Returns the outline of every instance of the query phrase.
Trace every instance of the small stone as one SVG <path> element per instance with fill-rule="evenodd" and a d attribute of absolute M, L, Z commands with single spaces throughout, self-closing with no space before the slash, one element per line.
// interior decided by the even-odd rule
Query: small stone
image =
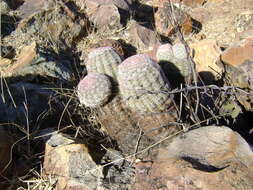
<path fill-rule="evenodd" d="M 98 179 L 103 176 L 101 167 L 100 169 L 93 160 L 86 145 L 78 143 L 66 136 L 62 134 L 56 134 L 50 138 L 46 144 L 44 161 L 43 168 L 43 174 L 53 179 L 57 179 L 56 189 L 74 190 L 75 189 L 90 190 L 94 190 L 98 185 Z"/>
<path fill-rule="evenodd" d="M 29 16 L 49 7 L 51 8 L 55 6 L 55 3 L 51 0 L 25 0 L 23 4 L 19 7 L 20 15 L 21 18 L 25 18 L 29 17 Z"/>
<path fill-rule="evenodd" d="M 100 32 L 102 32 L 119 29 L 122 28 L 121 20 L 121 16 L 117 7 L 113 4 L 110 4 L 106 5 L 102 5 L 100 6 L 96 9 L 91 12 L 93 13 L 88 13 L 88 15 L 90 19 L 95 25 Z M 106 17 L 104 16 L 105 14 L 106 16 Z"/>
<path fill-rule="evenodd" d="M 10 10 L 9 6 L 8 5 L 5 1 L 1 0 L 3 1 L 0 1 L 0 11 L 1 15 L 4 14 L 8 14 Z"/>
<path fill-rule="evenodd" d="M 193 8 L 196 7 L 202 6 L 205 1 L 206 0 L 153 0 L 153 6 L 158 6 L 158 7 L 162 5 L 164 3 L 170 3 L 170 2 L 174 4 L 182 4 Z"/>
<path fill-rule="evenodd" d="M 220 59 L 221 51 L 217 44 L 215 40 L 201 40 L 201 41 L 194 43 L 190 44 L 190 46 L 192 50 L 192 55 L 194 60 L 196 64 L 196 68 L 197 72 L 202 73 L 204 74 L 200 76 L 205 80 L 206 78 L 208 81 L 208 75 L 203 73 L 207 73 L 209 73 L 215 78 L 217 78 L 222 72 L 222 68 L 220 67 L 216 64 L 219 59 Z"/>
<path fill-rule="evenodd" d="M 250 28 L 242 32 L 238 33 L 237 33 L 236 37 L 236 41 L 237 41 L 249 38 L 253 38 L 253 26 L 250 26 L 252 27 L 248 27 Z"/>
<path fill-rule="evenodd" d="M 130 5 L 132 4 L 132 0 L 86 0 L 84 1 L 86 2 L 82 2 L 85 0 L 78 0 L 77 1 L 77 5 L 82 6 L 82 4 L 85 4 L 88 12 L 92 12 L 93 11 L 99 7 L 103 5 L 114 5 L 118 8 L 123 10 L 128 11 L 130 10 Z"/>
<path fill-rule="evenodd" d="M 159 43 L 159 41 L 155 32 L 152 30 L 143 26 L 136 22 L 133 22 L 130 27 L 129 32 L 130 30 L 130 38 L 133 43 L 137 47 L 139 51 L 145 51 L 152 50 L 153 46 Z"/>
<path fill-rule="evenodd" d="M 253 60 L 253 53 L 252 55 L 253 49 L 253 38 L 249 38 L 244 40 L 238 41 L 234 43 L 227 49 L 224 52 L 221 56 L 221 60 L 227 64 L 231 65 L 236 67 L 242 64 L 246 61 L 249 60 Z"/>
<path fill-rule="evenodd" d="M 172 23 L 174 22 L 172 18 L 174 18 L 177 24 L 181 29 L 181 30 L 184 34 L 188 34 L 192 32 L 193 28 L 193 26 L 192 21 L 190 16 L 175 6 L 172 5 L 172 6 L 168 3 L 165 4 L 163 4 L 163 7 L 159 7 L 155 14 L 155 25 L 158 32 L 166 36 L 169 36 L 175 32 L 176 27 L 177 26 Z M 170 16 L 173 15 L 173 17 Z"/>

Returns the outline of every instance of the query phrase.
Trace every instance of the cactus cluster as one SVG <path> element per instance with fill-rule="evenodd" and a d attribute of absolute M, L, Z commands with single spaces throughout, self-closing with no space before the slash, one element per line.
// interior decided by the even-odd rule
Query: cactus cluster
<path fill-rule="evenodd" d="M 80 101 L 80 102 L 86 106 L 91 107 L 95 107 L 100 106 L 106 103 L 108 100 L 111 94 L 111 88 L 112 88 L 110 80 L 107 76 L 99 73 L 90 73 L 87 75 L 79 82 L 78 87 L 77 94 Z"/>
<path fill-rule="evenodd" d="M 89 72 L 95 72 L 104 74 L 110 77 L 115 80 L 117 79 L 118 65 L 122 62 L 120 57 L 112 47 L 101 47 L 95 49 L 89 53 L 88 58 L 86 65 L 88 73 Z"/>
<path fill-rule="evenodd" d="M 120 56 L 116 53 L 112 47 L 102 47 L 93 50 L 88 56 L 87 67 L 88 75 L 78 84 L 78 96 L 82 104 L 91 107 L 101 106 L 108 100 L 113 91 L 114 93 L 116 88 L 120 90 L 119 95 L 123 98 L 124 102 L 132 111 L 142 113 L 151 113 L 164 111 L 171 103 L 172 96 L 165 93 L 171 88 L 171 87 L 159 65 L 147 55 L 142 54 L 131 56 L 121 63 Z"/>
<path fill-rule="evenodd" d="M 170 89 L 170 84 L 166 79 L 164 74 L 159 65 L 148 56 L 143 54 L 135 55 L 128 58 L 119 65 L 118 76 L 120 92 L 127 104 L 132 110 L 140 112 L 159 112 L 164 110 L 168 105 L 171 101 L 171 96 L 165 93 L 167 91 Z"/>
<path fill-rule="evenodd" d="M 170 62 L 167 64 L 172 64 L 169 69 L 170 71 L 168 72 L 180 72 L 180 73 L 183 77 L 187 77 L 191 72 L 190 64 L 188 63 L 187 56 L 187 52 L 185 47 L 184 44 L 180 43 L 177 43 L 173 45 L 173 46 L 169 44 L 164 44 L 160 46 L 157 50 L 156 56 L 158 61 L 163 62 Z"/>

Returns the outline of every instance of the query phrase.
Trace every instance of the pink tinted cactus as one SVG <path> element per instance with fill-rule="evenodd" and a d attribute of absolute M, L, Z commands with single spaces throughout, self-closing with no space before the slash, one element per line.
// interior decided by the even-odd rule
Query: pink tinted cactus
<path fill-rule="evenodd" d="M 106 103 L 111 95 L 111 87 L 112 89 L 111 83 L 108 77 L 105 75 L 98 73 L 89 73 L 88 75 L 84 77 L 85 78 L 81 80 L 78 85 L 77 92 L 78 97 L 81 103 L 82 104 L 89 107 L 95 107 L 100 106 Z"/>
<path fill-rule="evenodd" d="M 93 50 L 89 53 L 88 58 L 86 65 L 88 73 L 89 72 L 94 72 L 101 73 L 107 75 L 111 77 L 115 80 L 117 79 L 118 65 L 122 62 L 120 57 L 112 47 L 101 47 Z"/>
<path fill-rule="evenodd" d="M 177 69 L 176 71 L 180 72 L 180 74 L 184 77 L 185 77 L 191 74 L 190 64 L 188 62 L 187 56 L 187 52 L 185 47 L 184 44 L 181 43 L 177 43 L 172 46 L 169 44 L 164 44 L 160 46 L 157 50 L 157 52 L 156 56 L 158 61 L 163 61 L 168 62 L 172 64 L 170 68 L 169 67 L 169 72 L 175 72 L 175 69 Z"/>
<path fill-rule="evenodd" d="M 126 103 L 133 111 L 144 112 L 159 112 L 165 110 L 169 103 L 171 103 L 171 96 L 165 93 L 167 91 L 170 89 L 170 85 L 165 76 L 162 70 L 159 65 L 148 56 L 143 54 L 139 55 L 135 55 L 128 58 L 123 62 L 119 66 L 118 78 L 119 82 L 119 86 L 121 94 L 126 101 Z"/>

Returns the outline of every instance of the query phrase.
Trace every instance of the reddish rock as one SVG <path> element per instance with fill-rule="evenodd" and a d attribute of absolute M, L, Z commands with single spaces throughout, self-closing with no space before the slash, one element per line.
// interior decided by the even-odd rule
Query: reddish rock
<path fill-rule="evenodd" d="M 253 0 L 244 0 L 240 1 L 236 0 L 232 0 L 228 1 L 224 0 L 209 0 L 202 6 L 208 11 L 209 17 L 206 23 L 202 23 L 202 28 L 201 32 L 205 35 L 207 39 L 212 39 L 216 40 L 219 46 L 224 47 L 229 47 L 235 38 L 237 33 L 248 29 L 248 27 L 252 26 L 252 11 L 253 5 Z"/>
<path fill-rule="evenodd" d="M 252 26 L 250 27 L 249 28 L 249 29 L 242 32 L 237 33 L 236 37 L 236 41 L 237 41 L 249 38 L 253 38 L 253 26 Z"/>
<path fill-rule="evenodd" d="M 168 36 L 174 33 L 176 28 L 176 24 L 174 24 L 174 22 L 171 16 L 172 15 L 174 15 L 174 19 L 177 24 L 181 29 L 181 30 L 184 34 L 188 34 L 192 32 L 193 28 L 193 25 L 191 17 L 187 14 L 178 8 L 174 6 L 173 7 L 173 12 L 170 4 L 166 3 L 163 7 L 159 7 L 155 14 L 155 25 L 158 32 L 166 36 Z"/>
<path fill-rule="evenodd" d="M 146 190 L 151 190 L 155 189 L 170 190 L 178 189 L 189 190 L 215 190 L 219 189 L 230 190 L 236 190 L 253 189 L 253 163 L 252 158 L 253 154 L 245 140 L 230 129 L 225 127 L 216 127 L 212 126 L 192 130 L 175 138 L 167 148 L 161 148 L 156 159 L 152 163 L 145 161 L 136 163 L 136 181 L 133 188 L 135 190 L 142 190 L 144 186 Z M 206 160 L 210 165 L 214 165 L 223 168 L 212 168 L 204 167 L 200 164 L 206 164 Z M 220 164 L 225 160 L 230 160 L 229 164 L 224 167 L 226 165 Z M 209 162 L 205 159 L 209 157 Z"/>
<path fill-rule="evenodd" d="M 158 7 L 162 5 L 164 3 L 170 3 L 168 2 L 174 3 L 183 4 L 190 7 L 196 7 L 200 6 L 204 4 L 205 0 L 153 0 L 153 6 L 157 6 Z"/>
<path fill-rule="evenodd" d="M 102 5 L 95 9 L 91 12 L 88 13 L 88 15 L 91 20 L 95 25 L 100 32 L 113 30 L 118 29 L 120 29 L 122 26 L 120 20 L 121 22 L 121 16 L 117 7 L 113 4 L 110 4 L 106 5 Z M 106 14 L 106 18 L 105 16 Z"/>
<path fill-rule="evenodd" d="M 201 171 L 193 168 L 189 164 L 182 160 L 177 160 L 172 163 L 167 160 L 157 160 L 153 165 L 152 169 L 150 173 L 151 178 L 147 179 L 149 184 L 150 184 L 149 188 L 145 188 L 148 190 L 157 189 L 172 190 L 176 189 L 189 190 L 215 190 L 219 189 L 228 190 L 238 190 L 253 189 L 252 175 L 247 168 L 240 164 L 234 164 L 228 167 L 218 171 L 214 172 Z"/>
<path fill-rule="evenodd" d="M 227 127 L 208 126 L 192 130 L 177 137 L 173 140 L 171 144 L 166 148 L 167 152 L 167 158 L 186 158 L 193 161 L 198 163 L 206 167 L 222 168 L 227 166 L 233 162 L 238 162 L 242 163 L 249 168 L 253 168 L 253 153 L 246 141 L 237 133 L 233 131 Z"/>
<path fill-rule="evenodd" d="M 51 137 L 46 144 L 44 162 L 43 167 L 43 171 L 44 175 L 49 176 L 57 179 L 57 184 L 56 189 L 63 190 L 91 190 L 96 189 L 98 180 L 102 176 L 102 172 L 101 170 L 92 159 L 90 155 L 87 147 L 83 144 L 77 143 L 69 138 L 68 138 L 61 134 L 56 134 Z"/>
<path fill-rule="evenodd" d="M 102 40 L 101 40 L 96 43 L 92 44 L 89 46 L 89 50 L 88 53 L 94 49 L 96 48 L 103 47 L 113 47 L 118 54 L 119 55 L 123 58 L 125 58 L 125 52 L 124 52 L 122 44 L 118 41 L 117 40 L 109 39 L 104 39 Z"/>
<path fill-rule="evenodd" d="M 136 47 L 137 45 L 138 50 L 143 51 L 145 51 L 152 50 L 154 45 L 160 44 L 159 43 L 159 41 L 155 32 L 152 30 L 141 25 L 136 22 L 133 22 L 130 27 L 129 32 L 130 30 L 130 38 L 133 43 Z"/>
<path fill-rule="evenodd" d="M 193 9 L 189 12 L 189 13 L 191 17 L 197 21 L 202 24 L 207 23 L 210 18 L 210 14 L 206 8 L 202 7 L 198 7 Z"/>
<path fill-rule="evenodd" d="M 249 60 L 253 60 L 253 38 L 247 38 L 249 39 L 242 40 L 233 44 L 226 50 L 224 52 L 221 56 L 221 60 L 226 63 L 233 66 L 237 67 L 242 64 L 246 61 Z"/>
<path fill-rule="evenodd" d="M 132 3 L 132 0 L 126 0 L 128 1 L 124 0 L 76 0 L 77 5 L 82 6 L 84 4 L 85 4 L 88 12 L 92 11 L 93 10 L 94 10 L 103 5 L 112 5 L 112 4 L 119 8 L 124 10 L 129 11 L 130 9 L 129 5 L 133 4 Z"/>
<path fill-rule="evenodd" d="M 201 40 L 201 41 L 190 44 L 190 46 L 192 50 L 192 55 L 194 60 L 196 64 L 196 68 L 197 72 L 210 72 L 216 79 L 222 72 L 222 68 L 221 68 L 216 64 L 217 62 L 220 58 L 221 51 L 217 44 L 215 40 Z"/>
<path fill-rule="evenodd" d="M 19 7 L 19 12 L 20 10 L 21 16 L 22 18 L 26 18 L 31 15 L 40 11 L 44 9 L 51 8 L 55 6 L 55 3 L 51 0 L 25 0 L 23 4 Z"/>

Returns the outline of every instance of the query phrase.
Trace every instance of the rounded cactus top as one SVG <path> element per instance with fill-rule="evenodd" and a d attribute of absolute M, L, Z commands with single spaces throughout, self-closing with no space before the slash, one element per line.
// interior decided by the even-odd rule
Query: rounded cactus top
<path fill-rule="evenodd" d="M 110 80 L 107 76 L 99 73 L 90 73 L 87 75 L 79 82 L 77 90 L 77 94 L 80 101 L 80 102 L 86 106 L 91 107 L 96 107 L 102 105 L 107 102 L 111 94 L 111 88 L 112 88 Z"/>
<path fill-rule="evenodd" d="M 145 54 L 138 54 L 128 58 L 121 63 L 118 68 L 118 77 L 120 85 L 125 82 L 123 81 L 138 81 L 138 83 L 145 83 L 145 81 L 150 80 L 155 80 L 151 82 L 153 83 L 159 83 L 163 84 L 160 86 L 164 86 L 169 84 L 168 80 L 166 78 L 164 73 L 158 63 L 156 62 L 147 55 Z M 121 88 L 125 88 L 122 85 Z"/>
<path fill-rule="evenodd" d="M 178 43 L 174 44 L 172 48 L 174 56 L 176 57 L 174 58 L 181 59 L 179 60 L 187 59 L 187 51 L 184 44 L 182 43 Z"/>
<path fill-rule="evenodd" d="M 93 49 L 88 55 L 88 59 L 90 59 L 96 56 L 104 54 L 106 52 L 113 52 L 117 53 L 116 52 L 113 47 L 107 46 L 105 47 L 101 47 Z"/>
<path fill-rule="evenodd" d="M 160 70 L 160 68 L 158 64 L 152 59 L 147 55 L 145 54 L 138 54 L 133 56 L 132 56 L 123 61 L 119 66 L 119 70 L 123 70 L 131 72 L 132 71 L 137 71 L 135 70 L 141 68 L 145 67 L 152 66 Z"/>
<path fill-rule="evenodd" d="M 174 59 L 173 48 L 172 50 L 172 45 L 167 43 L 167 44 L 160 45 L 157 50 L 156 56 L 158 61 L 170 61 L 170 62 Z"/>

